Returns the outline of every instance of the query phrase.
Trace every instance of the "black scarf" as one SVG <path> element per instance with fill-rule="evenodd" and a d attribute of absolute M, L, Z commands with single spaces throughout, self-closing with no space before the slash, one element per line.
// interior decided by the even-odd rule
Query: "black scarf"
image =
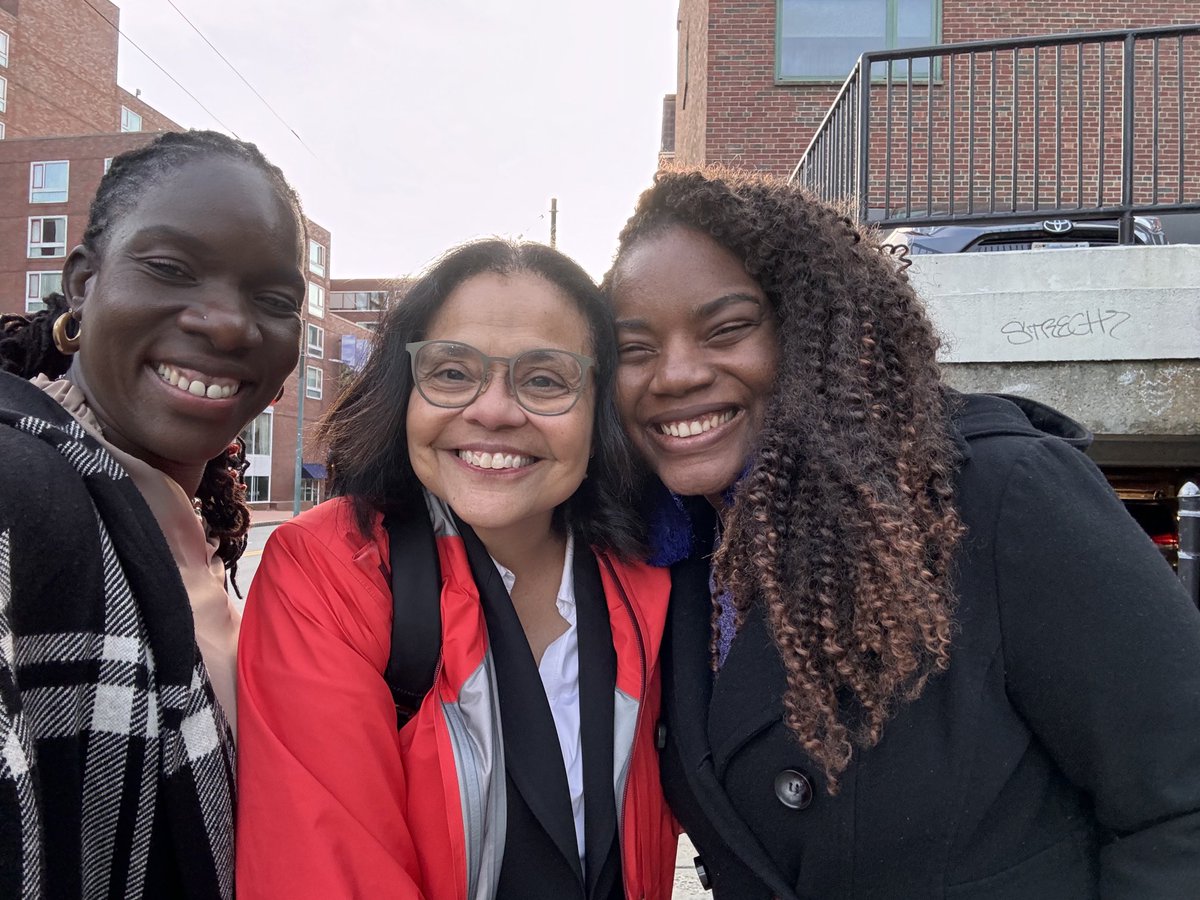
<path fill-rule="evenodd" d="M 189 601 L 165 538 L 133 482 L 110 454 L 54 401 L 28 382 L 0 373 L 0 897 L 145 897 L 232 898 L 233 890 L 234 761 L 232 735 L 215 697 L 198 651 Z"/>

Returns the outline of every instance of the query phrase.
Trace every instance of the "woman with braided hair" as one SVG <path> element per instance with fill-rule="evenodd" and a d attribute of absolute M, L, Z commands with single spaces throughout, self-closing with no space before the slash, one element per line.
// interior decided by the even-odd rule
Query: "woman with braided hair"
<path fill-rule="evenodd" d="M 650 521 L 653 562 L 672 565 L 673 587 L 663 662 L 662 772 L 668 800 L 701 854 L 696 864 L 717 898 L 1005 898 L 1193 898 L 1200 883 L 1200 617 L 1157 552 L 1081 451 L 1091 437 L 1084 428 L 1045 406 L 1021 398 L 957 394 L 943 385 L 935 359 L 938 340 L 905 276 L 869 235 L 798 188 L 769 178 L 719 171 L 660 173 L 624 229 L 614 266 L 603 284 L 619 320 L 618 402 L 626 429 L 656 478 Z"/>
<path fill-rule="evenodd" d="M 301 265 L 305 223 L 294 191 L 254 146 L 209 131 L 162 135 L 146 146 L 116 157 L 99 185 L 81 245 L 72 250 L 63 269 L 63 293 L 48 296 L 46 310 L 29 317 L 5 315 L 0 330 L 0 613 L 0 897 L 119 896 L 225 898 L 233 896 L 235 657 L 240 617 L 227 592 L 250 525 L 241 477 L 246 461 L 236 435 L 274 398 L 297 361 L 305 283 Z"/>

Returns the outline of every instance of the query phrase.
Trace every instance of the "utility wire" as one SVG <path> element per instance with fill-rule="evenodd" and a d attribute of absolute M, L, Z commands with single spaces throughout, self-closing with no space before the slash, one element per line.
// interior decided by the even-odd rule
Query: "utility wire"
<path fill-rule="evenodd" d="M 210 110 L 189 90 L 161 65 L 135 42 L 104 16 L 90 0 L 83 0 L 104 22 L 117 31 L 118 35 L 126 40 L 164 74 L 214 120 L 223 128 L 240 141 L 240 136 L 220 119 Z"/>
<path fill-rule="evenodd" d="M 184 13 L 172 0 L 166 1 L 192 29 L 212 50 L 230 70 L 234 72 L 238 77 L 267 108 L 293 135 L 302 146 L 316 159 L 316 155 L 295 130 L 250 83 L 234 65 L 229 61 L 207 37 Z"/>

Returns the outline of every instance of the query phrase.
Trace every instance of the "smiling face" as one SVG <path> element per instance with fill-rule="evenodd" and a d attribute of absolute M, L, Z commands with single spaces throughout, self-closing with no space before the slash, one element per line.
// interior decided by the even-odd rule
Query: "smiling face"
<path fill-rule="evenodd" d="M 113 223 L 97 254 L 77 247 L 66 266 L 65 291 L 80 320 L 80 347 L 68 376 L 83 389 L 108 441 L 174 477 L 187 491 L 194 491 L 207 461 L 223 450 L 244 425 L 268 405 L 296 363 L 305 283 L 300 267 L 300 229 L 295 214 L 264 173 L 248 163 L 218 156 L 191 160 L 148 186 L 137 203 Z"/>
<path fill-rule="evenodd" d="M 519 527 L 525 536 L 549 534 L 554 509 L 571 497 L 585 477 L 591 447 L 595 402 L 594 385 L 590 373 L 578 402 L 565 415 L 545 416 L 526 412 L 511 395 L 502 364 L 496 363 L 485 389 L 470 405 L 458 409 L 435 407 L 412 389 L 406 420 L 409 454 L 415 474 L 428 490 L 445 501 L 489 545 L 506 530 Z M 520 272 L 505 276 L 490 272 L 468 278 L 451 292 L 425 331 L 425 339 L 455 341 L 473 346 L 488 356 L 511 357 L 528 350 L 550 348 L 590 356 L 592 352 L 587 323 L 573 300 L 550 282 L 534 274 Z"/>
<path fill-rule="evenodd" d="M 765 294 L 733 254 L 699 231 L 677 225 L 639 241 L 620 260 L 612 281 L 612 295 L 618 326 L 619 361 L 617 384 L 618 404 L 625 427 L 636 447 L 668 488 L 679 495 L 706 496 L 715 503 L 742 472 L 759 433 L 777 369 L 778 347 L 774 316 Z"/>

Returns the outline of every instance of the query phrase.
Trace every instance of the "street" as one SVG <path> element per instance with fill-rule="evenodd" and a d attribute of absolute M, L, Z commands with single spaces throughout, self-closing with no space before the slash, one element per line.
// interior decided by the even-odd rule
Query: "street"
<path fill-rule="evenodd" d="M 694 867 L 693 860 L 696 854 L 687 837 L 682 836 L 677 855 L 674 884 L 673 900 L 701 900 L 712 895 L 701 888 Z M 239 563 L 238 572 L 238 583 L 245 598 L 258 567 L 263 548 L 275 525 L 261 525 L 250 530 L 250 538 L 248 546 Z M 240 609 L 244 604 L 244 600 L 239 600 L 234 594 L 234 601 Z"/>
<path fill-rule="evenodd" d="M 273 525 L 264 525 L 256 527 L 252 527 L 249 532 L 249 542 L 247 547 L 239 561 L 237 573 L 237 583 L 242 595 L 240 600 L 235 593 L 231 591 L 231 596 L 239 611 L 244 608 L 244 603 L 254 576 L 257 571 L 263 547 L 276 526 Z"/>

